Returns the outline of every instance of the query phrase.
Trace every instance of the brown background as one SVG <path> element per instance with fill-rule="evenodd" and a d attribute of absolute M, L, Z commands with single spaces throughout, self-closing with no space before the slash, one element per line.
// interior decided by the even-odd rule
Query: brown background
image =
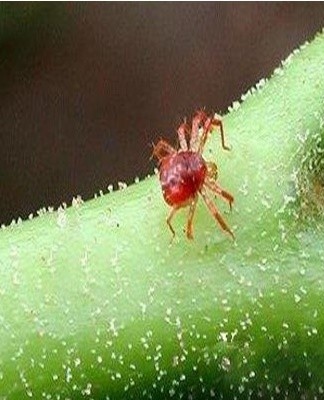
<path fill-rule="evenodd" d="M 132 182 L 135 176 L 143 177 L 153 169 L 153 163 L 149 161 L 151 151 L 150 143 L 162 135 L 175 141 L 175 128 L 185 114 L 190 116 L 195 109 L 203 106 L 224 113 L 228 106 L 260 78 L 268 76 L 283 58 L 324 26 L 324 3 L 59 3 L 0 3 L 0 9 L 0 204 L 0 223 L 9 223 L 12 218 L 25 217 L 42 207 L 52 205 L 56 207 L 63 201 L 70 203 L 73 196 L 80 194 L 85 200 L 111 183 L 121 181 Z"/>

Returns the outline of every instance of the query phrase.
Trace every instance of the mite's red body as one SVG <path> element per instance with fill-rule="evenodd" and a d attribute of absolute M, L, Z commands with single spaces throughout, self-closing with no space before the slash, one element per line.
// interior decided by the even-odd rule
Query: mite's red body
<path fill-rule="evenodd" d="M 187 205 L 192 202 L 204 183 L 207 171 L 207 167 L 206 163 L 200 154 L 190 151 L 184 151 L 165 157 L 161 160 L 160 171 L 160 180 L 165 201 L 171 206 L 176 205 Z"/>
<path fill-rule="evenodd" d="M 208 191 L 219 196 L 229 203 L 231 207 L 234 200 L 233 196 L 218 185 L 217 181 L 217 167 L 215 163 L 205 161 L 202 156 L 203 149 L 209 134 L 216 125 L 220 128 L 222 147 L 228 151 L 228 147 L 225 145 L 223 128 L 221 120 L 215 116 L 208 116 L 202 111 L 198 111 L 193 118 L 191 127 L 185 123 L 181 124 L 178 129 L 178 136 L 180 144 L 180 149 L 176 150 L 164 140 L 160 140 L 154 148 L 153 155 L 159 160 L 159 167 L 160 179 L 163 195 L 165 200 L 172 208 L 172 209 L 167 219 L 167 223 L 174 237 L 175 232 L 171 224 L 172 219 L 177 210 L 183 207 L 189 206 L 189 212 L 186 232 L 189 239 L 193 239 L 193 219 L 199 194 L 201 195 L 208 208 L 223 230 L 227 232 L 234 238 L 233 234 L 209 196 Z M 187 142 L 186 136 L 189 136 L 191 141 Z M 199 137 L 199 129 L 202 128 L 202 133 Z"/>

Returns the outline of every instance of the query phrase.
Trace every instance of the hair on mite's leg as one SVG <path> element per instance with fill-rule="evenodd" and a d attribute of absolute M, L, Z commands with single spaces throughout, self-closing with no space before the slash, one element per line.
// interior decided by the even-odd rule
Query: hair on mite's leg
<path fill-rule="evenodd" d="M 155 156 L 158 160 L 159 161 L 166 156 L 177 153 L 176 152 L 176 150 L 167 142 L 163 140 L 161 140 L 155 145 L 153 142 L 153 150 L 151 158 Z"/>
<path fill-rule="evenodd" d="M 231 210 L 232 210 L 232 203 L 234 202 L 234 198 L 231 194 L 220 187 L 215 181 L 210 178 L 207 178 L 204 183 L 207 188 L 211 190 L 214 194 L 218 195 L 223 198 L 223 200 L 227 201 Z"/>
<path fill-rule="evenodd" d="M 200 193 L 206 205 L 213 216 L 219 224 L 224 231 L 228 232 L 231 236 L 233 240 L 235 239 L 233 233 L 219 212 L 217 208 L 213 202 L 210 199 L 207 194 L 205 187 L 203 186 L 200 191 Z"/>
<path fill-rule="evenodd" d="M 194 200 L 192 202 L 189 207 L 189 211 L 188 218 L 187 222 L 186 235 L 188 239 L 193 239 L 193 219 L 195 212 L 198 199 L 198 196 L 196 196 Z"/>
<path fill-rule="evenodd" d="M 190 134 L 190 129 L 185 120 L 178 128 L 177 130 L 180 147 L 182 151 L 186 151 L 188 150 L 188 146 L 186 138 L 186 134 Z"/>

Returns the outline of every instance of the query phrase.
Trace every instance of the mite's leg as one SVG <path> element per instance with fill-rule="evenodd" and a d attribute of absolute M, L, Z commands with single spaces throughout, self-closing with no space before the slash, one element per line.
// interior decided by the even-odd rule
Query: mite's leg
<path fill-rule="evenodd" d="M 158 160 L 159 161 L 166 156 L 176 153 L 176 151 L 170 144 L 163 140 L 160 140 L 155 146 L 153 143 L 153 152 L 151 158 L 155 156 Z"/>
<path fill-rule="evenodd" d="M 205 185 L 217 195 L 219 195 L 229 203 L 230 208 L 232 208 L 232 204 L 234 200 L 233 196 L 228 192 L 221 188 L 216 181 L 217 181 L 218 172 L 217 165 L 213 162 L 208 162 L 206 163 L 207 167 L 207 176 L 205 180 Z"/>
<path fill-rule="evenodd" d="M 199 142 L 199 128 L 205 125 L 206 119 L 207 121 L 207 116 L 205 112 L 201 111 L 197 111 L 192 120 L 192 125 L 190 143 L 190 150 L 194 151 L 198 151 L 200 145 Z"/>
<path fill-rule="evenodd" d="M 196 197 L 190 205 L 189 210 L 187 225 L 186 234 L 188 239 L 193 239 L 193 219 L 196 208 L 198 197 Z"/>
<path fill-rule="evenodd" d="M 177 131 L 179 140 L 179 143 L 182 151 L 187 151 L 188 149 L 188 147 L 186 139 L 186 134 L 188 134 L 190 133 L 190 129 L 186 122 L 183 122 L 179 127 Z"/>
<path fill-rule="evenodd" d="M 221 140 L 222 146 L 224 150 L 230 150 L 230 147 L 226 146 L 225 143 L 225 137 L 223 128 L 223 124 L 220 116 L 215 115 L 212 121 L 212 125 L 220 128 Z"/>
<path fill-rule="evenodd" d="M 173 207 L 170 212 L 168 217 L 166 221 L 168 226 L 171 231 L 172 235 L 172 241 L 175 236 L 175 232 L 171 224 L 171 220 L 172 220 L 175 214 L 178 210 L 178 207 Z"/>
<path fill-rule="evenodd" d="M 232 203 L 234 202 L 234 198 L 231 194 L 220 187 L 215 181 L 210 178 L 207 178 L 204 183 L 211 191 L 217 195 L 221 196 L 224 200 L 228 202 L 229 204 L 230 209 L 232 209 Z"/>
<path fill-rule="evenodd" d="M 204 187 L 200 190 L 200 192 L 202 197 L 209 210 L 213 216 L 217 221 L 223 230 L 229 233 L 232 237 L 234 240 L 234 235 L 219 212 L 217 208 L 214 203 L 210 200 Z"/>
<path fill-rule="evenodd" d="M 199 146 L 198 152 L 201 154 L 203 152 L 204 146 L 207 140 L 208 136 L 208 134 L 212 131 L 214 127 L 219 127 L 221 136 L 221 141 L 223 149 L 227 150 L 231 150 L 230 149 L 229 147 L 225 145 L 225 139 L 223 125 L 221 118 L 219 116 L 215 115 L 213 118 L 209 117 L 206 120 L 204 125 L 204 129 Z"/>

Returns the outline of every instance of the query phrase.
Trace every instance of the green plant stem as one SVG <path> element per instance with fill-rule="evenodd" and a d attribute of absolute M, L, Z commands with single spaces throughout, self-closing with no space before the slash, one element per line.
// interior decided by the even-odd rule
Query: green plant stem
<path fill-rule="evenodd" d="M 187 213 L 179 213 L 175 219 L 176 238 L 172 244 L 165 220 L 168 210 L 163 202 L 157 176 L 130 187 L 69 208 L 47 213 L 30 221 L 5 228 L 0 235 L 0 399 L 55 399 L 180 398 L 257 398 L 295 398 L 321 396 L 324 390 L 324 347 L 322 337 L 324 327 L 323 238 L 323 219 L 320 213 L 322 190 L 322 168 L 321 159 L 324 105 L 324 33 L 286 61 L 268 82 L 261 82 L 224 119 L 226 139 L 233 149 L 229 152 L 222 151 L 217 133 L 210 138 L 205 158 L 218 161 L 220 184 L 235 196 L 235 205 L 232 213 L 220 200 L 217 204 L 237 237 L 235 243 L 220 230 L 200 202 L 195 219 L 195 241 L 188 241 L 182 231 Z"/>

